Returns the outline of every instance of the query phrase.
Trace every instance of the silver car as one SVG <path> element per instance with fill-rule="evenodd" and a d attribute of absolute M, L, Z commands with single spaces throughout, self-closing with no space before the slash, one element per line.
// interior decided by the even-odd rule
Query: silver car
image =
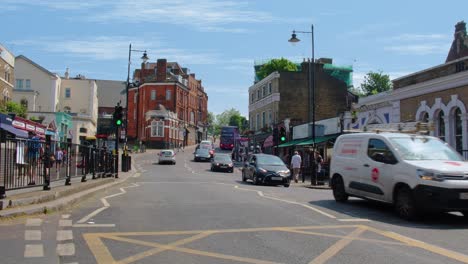
<path fill-rule="evenodd" d="M 167 163 L 174 164 L 175 166 L 176 162 L 175 154 L 174 150 L 170 150 L 169 149 L 165 150 L 161 150 L 159 154 L 158 155 L 158 164 Z"/>

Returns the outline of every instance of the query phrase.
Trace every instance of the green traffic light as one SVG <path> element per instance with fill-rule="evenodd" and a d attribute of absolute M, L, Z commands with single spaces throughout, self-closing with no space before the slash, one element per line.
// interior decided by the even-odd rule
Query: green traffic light
<path fill-rule="evenodd" d="M 116 123 L 116 125 L 120 126 L 122 124 L 122 120 L 117 120 Z"/>
<path fill-rule="evenodd" d="M 281 141 L 285 141 L 286 139 L 284 136 L 280 138 Z"/>

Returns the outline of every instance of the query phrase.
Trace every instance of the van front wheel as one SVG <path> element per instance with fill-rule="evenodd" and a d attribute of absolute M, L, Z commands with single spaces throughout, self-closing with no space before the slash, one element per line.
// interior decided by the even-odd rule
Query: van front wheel
<path fill-rule="evenodd" d="M 418 212 L 416 207 L 415 204 L 413 196 L 410 188 L 409 188 L 405 186 L 399 188 L 396 192 L 395 203 L 395 209 L 398 215 L 402 218 L 408 220 L 414 220 L 416 217 Z"/>
<path fill-rule="evenodd" d="M 332 187 L 333 193 L 333 195 L 336 201 L 342 203 L 346 202 L 348 200 L 349 196 L 345 191 L 344 183 L 341 177 L 337 176 L 333 181 Z"/>

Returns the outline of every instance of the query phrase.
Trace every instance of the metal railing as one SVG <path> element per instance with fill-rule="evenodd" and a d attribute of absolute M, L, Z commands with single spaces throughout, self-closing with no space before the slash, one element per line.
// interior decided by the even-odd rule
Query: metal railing
<path fill-rule="evenodd" d="M 117 156 L 113 154 L 105 148 L 98 148 L 92 145 L 82 145 L 66 142 L 23 139 L 4 138 L 0 144 L 0 198 L 5 197 L 5 191 L 26 188 L 44 186 L 44 190 L 48 189 L 50 182 L 62 180 L 65 180 L 65 185 L 70 185 L 72 177 L 81 177 L 83 183 L 88 175 L 94 179 L 102 177 L 114 176 L 118 169 L 115 165 Z M 54 154 L 53 158 L 47 157 L 44 153 Z M 62 150 L 62 156 L 58 151 Z"/>

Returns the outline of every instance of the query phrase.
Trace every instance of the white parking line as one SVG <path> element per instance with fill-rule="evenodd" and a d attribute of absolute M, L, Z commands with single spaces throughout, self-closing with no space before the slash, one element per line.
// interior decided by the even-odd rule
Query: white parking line
<path fill-rule="evenodd" d="M 371 220 L 367 219 L 353 218 L 355 219 L 351 218 L 349 219 L 337 219 L 338 221 L 345 222 L 371 222 Z"/>
<path fill-rule="evenodd" d="M 62 227 L 68 227 L 72 226 L 72 220 L 68 220 L 63 219 L 59 220 L 59 226 Z"/>
<path fill-rule="evenodd" d="M 41 230 L 25 230 L 25 240 L 28 241 L 32 241 L 41 240 Z"/>
<path fill-rule="evenodd" d="M 59 241 L 72 240 L 73 238 L 73 234 L 72 230 L 58 230 L 56 240 Z"/>
<path fill-rule="evenodd" d="M 44 252 L 43 245 L 41 244 L 35 244 L 31 245 L 26 245 L 25 247 L 24 256 L 25 258 L 42 257 L 44 256 Z"/>
<path fill-rule="evenodd" d="M 27 219 L 26 224 L 26 226 L 30 227 L 33 226 L 40 226 L 42 224 L 43 220 L 38 218 L 29 218 L 31 219 Z"/>
<path fill-rule="evenodd" d="M 74 243 L 67 243 L 65 244 L 57 244 L 57 246 L 56 251 L 59 256 L 71 256 L 75 255 L 75 247 Z"/>
<path fill-rule="evenodd" d="M 66 219 L 70 218 L 70 214 L 64 214 L 63 216 L 62 214 L 62 219 Z"/>

